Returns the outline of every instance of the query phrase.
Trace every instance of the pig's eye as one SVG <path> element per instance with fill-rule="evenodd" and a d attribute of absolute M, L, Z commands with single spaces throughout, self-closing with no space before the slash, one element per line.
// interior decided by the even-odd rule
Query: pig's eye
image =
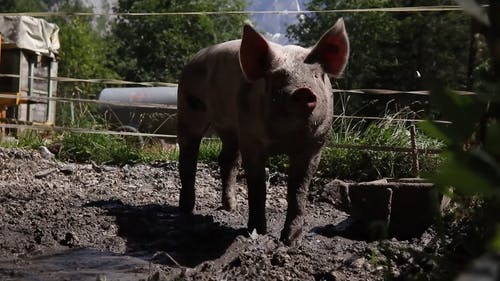
<path fill-rule="evenodd" d="M 285 81 L 289 81 L 291 76 L 290 72 L 289 72 L 285 70 L 279 70 L 273 73 L 273 80 L 278 81 L 284 82 Z"/>
<path fill-rule="evenodd" d="M 320 76 L 316 73 L 314 73 L 314 78 L 318 79 L 317 78 Z"/>
<path fill-rule="evenodd" d="M 282 89 L 278 90 L 274 93 L 276 93 L 276 96 L 283 96 L 287 93 Z"/>

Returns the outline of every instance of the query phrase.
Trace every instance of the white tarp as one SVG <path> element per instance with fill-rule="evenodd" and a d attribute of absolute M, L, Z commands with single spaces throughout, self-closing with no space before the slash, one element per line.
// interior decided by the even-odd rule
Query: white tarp
<path fill-rule="evenodd" d="M 0 16 L 0 32 L 2 35 L 2 44 L 11 47 L 29 50 L 45 56 L 55 57 L 58 53 L 60 46 L 58 34 L 59 28 L 56 24 L 50 23 L 43 19 L 26 16 Z"/>

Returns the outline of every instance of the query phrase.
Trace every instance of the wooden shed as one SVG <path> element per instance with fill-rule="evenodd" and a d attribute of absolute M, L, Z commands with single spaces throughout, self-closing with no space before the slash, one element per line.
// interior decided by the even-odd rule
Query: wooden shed
<path fill-rule="evenodd" d="M 43 19 L 26 16 L 0 16 L 0 34 L 1 38 L 0 59 L 0 107 L 3 116 L 1 122 L 9 122 L 14 120 L 51 125 L 55 123 L 55 102 L 47 99 L 32 100 L 28 97 L 52 97 L 56 96 L 57 85 L 53 78 L 57 76 L 58 63 L 57 65 L 58 51 L 60 46 L 58 36 L 59 29 L 57 25 L 50 23 Z"/>

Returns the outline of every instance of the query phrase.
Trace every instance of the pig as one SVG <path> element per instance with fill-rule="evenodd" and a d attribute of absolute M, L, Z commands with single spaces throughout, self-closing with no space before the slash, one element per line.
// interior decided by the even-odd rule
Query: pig
<path fill-rule="evenodd" d="M 267 40 L 249 25 L 244 26 L 241 40 L 229 41 L 202 49 L 189 61 L 183 70 L 178 84 L 178 119 L 179 171 L 181 186 L 179 205 L 181 213 L 192 214 L 195 204 L 195 180 L 200 141 L 210 126 L 217 134 L 223 145 L 218 159 L 222 184 L 222 208 L 232 210 L 236 207 L 235 192 L 236 176 L 241 162 L 243 167 L 248 188 L 248 229 L 264 235 L 267 231 L 265 210 L 266 202 L 266 179 L 265 164 L 268 157 L 275 154 L 286 154 L 289 158 L 289 165 L 287 185 L 287 206 L 286 219 L 280 238 L 286 245 L 295 245 L 300 239 L 304 222 L 304 216 L 309 185 L 320 161 L 321 149 L 325 143 L 332 123 L 333 109 L 333 96 L 330 78 L 338 78 L 342 73 L 349 58 L 349 41 L 342 17 L 310 49 L 292 45 L 283 46 Z"/>

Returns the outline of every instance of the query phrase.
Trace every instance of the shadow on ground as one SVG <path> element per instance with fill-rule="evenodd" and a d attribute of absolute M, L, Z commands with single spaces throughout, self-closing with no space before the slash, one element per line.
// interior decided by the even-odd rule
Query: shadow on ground
<path fill-rule="evenodd" d="M 340 236 L 349 239 L 359 241 L 365 241 L 370 242 L 390 238 L 395 238 L 399 240 L 406 240 L 420 237 L 428 227 L 415 227 L 409 231 L 402 232 L 394 231 L 399 229 L 395 227 L 393 228 L 389 227 L 387 223 L 383 221 L 375 221 L 367 223 L 358 221 L 349 216 L 348 218 L 336 224 L 330 224 L 323 226 L 313 227 L 310 232 L 330 238 L 337 236 Z"/>
<path fill-rule="evenodd" d="M 246 233 L 245 229 L 233 229 L 213 221 L 212 216 L 196 215 L 185 216 L 179 213 L 178 208 L 166 205 L 153 204 L 141 206 L 133 206 L 125 204 L 119 200 L 107 200 L 88 203 L 84 207 L 97 207 L 106 210 L 109 215 L 116 217 L 116 223 L 119 227 L 118 235 L 127 241 L 127 254 L 148 259 L 161 264 L 193 267 L 203 262 L 221 257 L 238 236 Z"/>
<path fill-rule="evenodd" d="M 371 241 L 376 240 L 371 237 L 357 225 L 355 221 L 350 217 L 349 217 L 344 220 L 336 224 L 330 224 L 322 226 L 318 226 L 311 229 L 310 232 L 329 238 L 332 238 L 336 236 L 340 236 L 349 239 L 359 241 Z"/>

